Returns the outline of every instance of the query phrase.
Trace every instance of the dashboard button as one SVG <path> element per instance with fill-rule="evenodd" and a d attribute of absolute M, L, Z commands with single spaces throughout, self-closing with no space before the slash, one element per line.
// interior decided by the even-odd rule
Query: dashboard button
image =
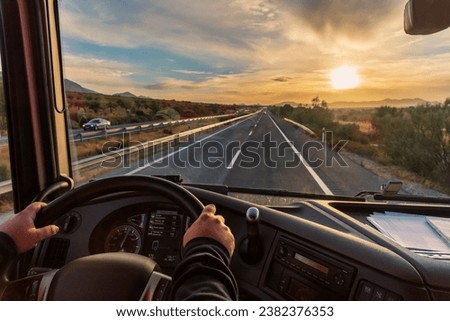
<path fill-rule="evenodd" d="M 385 299 L 385 297 L 386 291 L 383 289 L 379 287 L 376 287 L 374 290 L 372 298 L 372 300 L 377 301 L 381 301 Z"/>
<path fill-rule="evenodd" d="M 334 275 L 334 283 L 339 286 L 343 286 L 344 285 L 346 280 L 344 275 L 342 273 L 338 273 Z"/>
<path fill-rule="evenodd" d="M 371 300 L 374 290 L 374 285 L 370 283 L 366 282 L 362 282 L 360 286 L 360 288 L 359 295 L 357 299 L 360 300 Z"/>

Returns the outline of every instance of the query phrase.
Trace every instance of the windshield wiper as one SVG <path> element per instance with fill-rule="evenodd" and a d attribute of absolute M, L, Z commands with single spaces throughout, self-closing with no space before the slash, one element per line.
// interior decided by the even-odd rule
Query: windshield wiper
<path fill-rule="evenodd" d="M 384 195 L 380 193 L 375 193 L 373 196 L 374 200 L 388 200 L 397 201 L 414 202 L 427 203 L 446 204 L 450 204 L 450 198 L 446 197 L 438 197 L 420 196 L 403 194 L 399 194 L 392 196 L 390 196 Z"/>
<path fill-rule="evenodd" d="M 283 189 L 269 189 L 261 188 L 241 187 L 235 186 L 217 185 L 201 184 L 191 183 L 184 184 L 182 185 L 205 189 L 220 193 L 226 195 L 230 193 L 240 193 L 262 195 L 269 196 L 288 197 L 295 198 L 329 200 L 338 200 L 351 201 L 366 202 L 365 198 L 359 197 L 336 195 L 314 194 L 306 193 L 294 192 Z"/>
<path fill-rule="evenodd" d="M 241 193 L 261 195 L 296 198 L 328 200 L 335 200 L 353 201 L 364 202 L 367 200 L 363 197 L 355 196 L 333 195 L 318 194 L 294 192 L 283 189 L 274 189 L 243 187 L 214 184 L 196 183 L 183 183 L 183 178 L 179 175 L 154 175 L 160 177 L 181 185 L 199 188 L 226 195 L 230 193 Z"/>

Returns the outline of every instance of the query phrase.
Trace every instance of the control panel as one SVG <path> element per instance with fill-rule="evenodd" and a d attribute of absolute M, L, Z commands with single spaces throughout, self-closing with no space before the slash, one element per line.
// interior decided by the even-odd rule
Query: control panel
<path fill-rule="evenodd" d="M 297 300 L 347 299 L 354 277 L 354 268 L 307 247 L 283 238 L 278 241 L 266 282 L 269 287 L 286 297 Z"/>

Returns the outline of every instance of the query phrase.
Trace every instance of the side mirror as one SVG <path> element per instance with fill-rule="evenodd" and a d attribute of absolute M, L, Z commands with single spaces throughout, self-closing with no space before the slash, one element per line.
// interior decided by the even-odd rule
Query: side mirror
<path fill-rule="evenodd" d="M 450 26 L 450 1 L 446 0 L 409 0 L 405 7 L 404 14 L 404 29 L 407 34 L 414 35 L 425 35 L 435 33 L 444 30 Z"/>

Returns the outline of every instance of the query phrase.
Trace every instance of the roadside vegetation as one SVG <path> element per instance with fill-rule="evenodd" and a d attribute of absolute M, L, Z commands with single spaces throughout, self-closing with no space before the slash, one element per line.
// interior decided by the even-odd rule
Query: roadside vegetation
<path fill-rule="evenodd" d="M 113 125 L 145 122 L 163 120 L 173 120 L 225 114 L 233 114 L 242 109 L 243 106 L 191 102 L 187 101 L 164 100 L 141 97 L 134 97 L 88 93 L 72 92 L 67 92 L 67 103 L 72 124 L 72 128 L 77 129 L 92 118 L 100 117 L 108 119 Z"/>
<path fill-rule="evenodd" d="M 288 104 L 282 107 L 271 107 L 270 110 L 281 117 L 285 117 L 309 127 L 317 134 L 315 138 L 320 139 L 323 130 L 333 132 L 333 144 L 341 140 L 347 140 L 344 150 L 373 160 L 380 164 L 395 167 L 410 172 L 412 176 L 420 178 L 422 184 L 445 193 L 450 193 L 450 98 L 442 104 L 420 106 L 405 108 L 386 107 L 355 109 L 332 109 L 319 106 L 294 108 Z"/>

